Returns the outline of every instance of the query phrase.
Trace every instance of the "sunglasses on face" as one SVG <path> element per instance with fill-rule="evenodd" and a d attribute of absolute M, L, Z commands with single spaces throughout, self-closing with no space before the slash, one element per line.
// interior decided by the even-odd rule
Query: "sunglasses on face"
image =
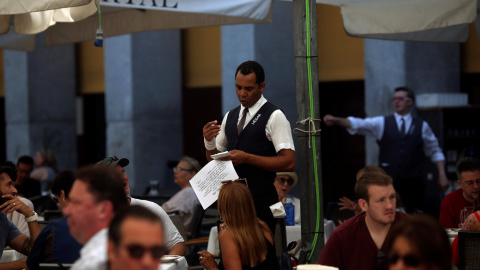
<path fill-rule="evenodd" d="M 283 185 L 286 181 L 288 185 L 291 186 L 293 185 L 294 181 L 293 179 L 286 177 L 278 177 L 277 176 L 276 181 Z"/>
<path fill-rule="evenodd" d="M 151 255 L 153 259 L 158 260 L 165 254 L 165 251 L 163 246 L 155 246 L 148 248 L 141 245 L 135 244 L 129 244 L 131 245 L 126 245 L 125 248 L 127 250 L 130 257 L 136 259 L 140 259 L 144 256 L 146 252 L 150 252 Z"/>
<path fill-rule="evenodd" d="M 396 253 L 393 253 L 388 256 L 388 263 L 391 264 L 396 264 L 400 259 L 403 260 L 404 265 L 411 267 L 415 267 L 419 266 L 421 262 L 420 258 L 416 255 L 412 254 L 407 254 L 403 256 L 400 256 L 400 255 Z"/>
<path fill-rule="evenodd" d="M 229 180 L 221 181 L 221 184 L 229 184 L 233 182 L 238 182 L 244 184 L 248 187 L 248 183 L 246 178 L 238 178 L 240 179 L 233 180 Z"/>

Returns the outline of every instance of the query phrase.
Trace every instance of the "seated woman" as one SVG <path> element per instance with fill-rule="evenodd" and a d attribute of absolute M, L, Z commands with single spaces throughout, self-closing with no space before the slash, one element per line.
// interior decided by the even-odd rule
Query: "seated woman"
<path fill-rule="evenodd" d="M 187 231 L 189 230 L 193 215 L 197 205 L 200 204 L 196 195 L 189 182 L 201 168 L 200 164 L 196 159 L 186 156 L 180 160 L 177 166 L 173 168 L 174 174 L 174 182 L 182 189 L 174 195 L 171 199 L 163 204 L 162 207 L 166 212 L 179 211 L 180 216 Z"/>
<path fill-rule="evenodd" d="M 70 235 L 69 228 L 66 217 L 50 221 L 48 224 L 41 232 L 34 243 L 27 259 L 27 266 L 32 270 L 39 269 L 39 263 L 72 263 L 78 259 L 80 250 L 82 246 Z M 52 182 L 51 190 L 55 197 L 54 200 L 59 206 L 60 210 L 67 206 L 69 202 L 68 196 L 74 181 L 74 177 L 72 171 L 61 171 Z"/>
<path fill-rule="evenodd" d="M 450 255 L 449 241 L 445 230 L 438 221 L 427 215 L 416 215 L 403 218 L 391 230 L 384 244 L 386 248 L 387 260 L 387 265 L 386 269 L 392 270 L 403 269 L 433 270 L 452 270 L 452 265 Z"/>
<path fill-rule="evenodd" d="M 217 267 L 213 255 L 206 251 L 197 252 L 200 256 L 200 262 L 206 270 L 225 269 L 229 270 L 244 269 L 260 269 L 264 270 L 275 269 L 279 269 L 274 247 L 272 235 L 266 223 L 258 219 L 256 213 L 251 192 L 245 185 L 237 181 L 228 181 L 221 187 L 217 203 L 219 213 L 224 222 L 220 227 L 218 238 L 220 242 L 221 252 L 221 260 Z"/>
<path fill-rule="evenodd" d="M 464 222 L 460 230 L 479 231 L 480 231 L 480 197 L 477 197 L 474 201 L 474 206 L 472 214 L 470 214 Z M 452 255 L 452 260 L 457 266 L 459 263 L 459 256 L 458 239 L 458 235 L 457 235 L 452 243 L 451 247 Z"/>

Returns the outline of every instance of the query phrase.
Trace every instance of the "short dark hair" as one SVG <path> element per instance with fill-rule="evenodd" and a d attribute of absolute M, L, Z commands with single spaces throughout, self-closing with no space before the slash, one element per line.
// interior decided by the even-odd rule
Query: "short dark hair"
<path fill-rule="evenodd" d="M 355 185 L 355 192 L 358 200 L 359 199 L 363 199 L 369 202 L 369 197 L 368 188 L 370 185 L 374 185 L 383 186 L 393 185 L 393 181 L 391 177 L 386 174 L 378 172 L 369 172 L 364 174 L 358 179 L 358 180 Z"/>
<path fill-rule="evenodd" d="M 467 171 L 471 171 L 480 170 L 480 160 L 473 157 L 464 157 L 457 162 L 456 167 L 456 171 L 458 179 L 461 180 L 461 173 Z"/>
<path fill-rule="evenodd" d="M 17 177 L 15 164 L 13 162 L 9 161 L 5 161 L 0 163 L 0 175 L 5 172 L 10 177 L 13 182 L 15 182 Z M 0 182 L 1 181 L 5 180 L 0 176 Z"/>
<path fill-rule="evenodd" d="M 163 231 L 163 223 L 159 216 L 150 210 L 142 206 L 138 205 L 134 205 L 123 209 L 115 215 L 110 224 L 108 233 L 108 237 L 116 246 L 120 245 L 121 239 L 121 226 L 124 221 L 128 218 L 132 218 L 141 220 L 145 220 L 153 223 L 157 223 L 161 226 Z"/>
<path fill-rule="evenodd" d="M 62 189 L 65 193 L 65 197 L 68 198 L 68 195 L 73 185 L 75 179 L 74 176 L 73 172 L 69 170 L 64 170 L 57 174 L 52 183 L 51 188 L 52 193 L 58 196 L 62 195 L 60 194 Z"/>
<path fill-rule="evenodd" d="M 427 269 L 432 269 L 451 270 L 452 268 L 451 262 L 450 245 L 445 229 L 443 227 L 438 221 L 431 217 L 423 214 L 404 217 L 397 223 L 393 225 L 387 238 L 384 245 L 387 252 L 391 252 L 393 246 L 395 241 L 398 237 L 403 237 L 413 246 L 413 250 L 417 250 L 415 254 L 419 256 L 421 263 L 424 263 L 428 266 Z"/>
<path fill-rule="evenodd" d="M 34 162 L 33 158 L 29 156 L 25 155 L 20 157 L 19 157 L 17 161 L 17 166 L 21 163 L 33 166 Z"/>
<path fill-rule="evenodd" d="M 256 83 L 259 84 L 263 83 L 265 80 L 265 75 L 263 67 L 258 63 L 259 62 L 249 60 L 249 61 L 244 62 L 238 66 L 235 72 L 235 79 L 239 71 L 244 75 L 247 75 L 251 73 L 255 73 L 256 77 Z"/>
<path fill-rule="evenodd" d="M 413 91 L 407 87 L 403 86 L 401 87 L 399 87 L 395 88 L 394 92 L 396 92 L 403 91 L 407 93 L 407 97 L 411 99 L 412 99 L 413 102 L 415 102 L 415 95 Z"/>
<path fill-rule="evenodd" d="M 87 189 L 93 196 L 95 201 L 98 202 L 108 200 L 112 202 L 114 208 L 114 212 L 116 213 L 123 208 L 127 207 L 128 203 L 124 188 L 124 182 L 120 173 L 113 168 L 105 166 L 89 166 L 83 168 L 76 172 L 75 177 L 75 181 L 81 181 L 87 184 Z"/>

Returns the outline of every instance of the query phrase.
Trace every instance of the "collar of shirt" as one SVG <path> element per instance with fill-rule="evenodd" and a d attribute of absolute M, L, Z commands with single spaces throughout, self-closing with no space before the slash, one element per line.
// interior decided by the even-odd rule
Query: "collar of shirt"
<path fill-rule="evenodd" d="M 108 230 L 109 229 L 105 228 L 96 233 L 93 237 L 89 239 L 89 240 L 83 247 L 80 252 L 82 256 L 84 256 L 88 254 L 94 254 L 98 251 L 104 249 L 106 250 L 106 246 L 108 234 Z M 99 252 L 100 254 L 103 252 Z"/>
<path fill-rule="evenodd" d="M 410 128 L 412 121 L 412 117 L 411 113 L 409 113 L 405 115 L 400 115 L 395 112 L 394 115 L 397 125 L 397 126 L 400 131 L 401 125 L 402 123 L 401 118 L 403 118 L 405 122 L 405 127 L 407 134 L 410 129 Z"/>
<path fill-rule="evenodd" d="M 248 108 L 248 112 L 246 118 L 245 125 L 248 124 L 251 119 L 258 111 L 267 101 L 262 95 L 261 97 L 252 107 Z M 239 116 L 237 123 L 240 121 L 242 115 L 245 108 L 242 104 L 241 106 Z"/>

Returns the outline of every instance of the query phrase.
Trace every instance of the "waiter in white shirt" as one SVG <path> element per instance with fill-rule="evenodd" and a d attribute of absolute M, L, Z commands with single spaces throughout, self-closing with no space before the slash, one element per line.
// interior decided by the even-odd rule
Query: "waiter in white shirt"
<path fill-rule="evenodd" d="M 283 112 L 265 99 L 262 94 L 265 88 L 265 76 L 263 68 L 260 64 L 254 61 L 247 61 L 238 66 L 235 73 L 235 85 L 237 96 L 241 105 L 228 112 L 219 126 L 217 120 L 209 122 L 204 126 L 203 131 L 207 159 L 212 160 L 211 155 L 224 151 L 229 151 L 231 155 L 220 160 L 231 160 L 239 177 L 247 179 L 247 184 L 253 195 L 257 216 L 268 224 L 271 230 L 274 231 L 275 222 L 269 206 L 278 202 L 278 195 L 273 184 L 277 171 L 295 171 L 295 152 L 290 125 Z"/>
<path fill-rule="evenodd" d="M 439 175 L 438 181 L 441 188 L 445 190 L 449 186 L 444 167 L 445 158 L 436 138 L 428 124 L 424 121 L 411 115 L 410 108 L 414 105 L 415 97 L 414 92 L 404 86 L 395 89 L 393 100 L 394 114 L 389 116 L 379 116 L 365 119 L 352 117 L 345 118 L 328 115 L 324 116 L 324 121 L 327 126 L 338 125 L 346 128 L 350 134 L 370 135 L 376 138 L 380 148 L 379 157 L 379 164 L 394 180 L 395 190 L 399 193 L 406 211 L 412 213 L 417 209 L 422 209 L 425 186 L 425 179 L 424 162 L 427 156 L 437 166 Z"/>

